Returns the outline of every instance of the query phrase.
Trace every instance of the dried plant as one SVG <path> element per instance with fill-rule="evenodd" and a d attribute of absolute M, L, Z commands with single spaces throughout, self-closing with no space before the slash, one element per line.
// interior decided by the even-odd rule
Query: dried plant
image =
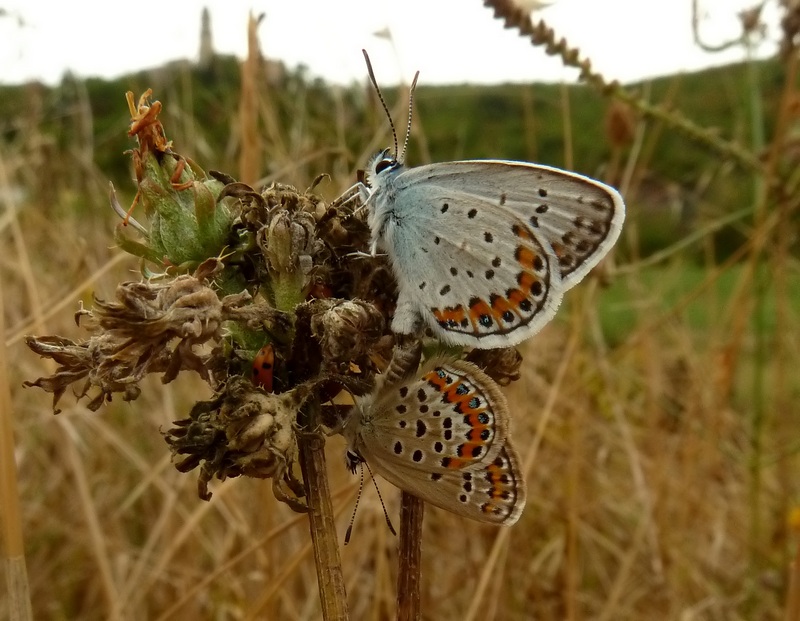
<path fill-rule="evenodd" d="M 296 496 L 303 497 L 302 485 L 291 471 L 297 455 L 294 434 L 297 413 L 311 396 L 343 390 L 358 396 L 369 390 L 381 361 L 391 354 L 392 337 L 385 329 L 392 284 L 381 258 L 353 255 L 366 248 L 369 232 L 348 206 L 328 206 L 314 194 L 274 183 L 260 192 L 221 173 L 208 174 L 173 149 L 158 118 L 162 106 L 147 91 L 134 107 L 132 94 L 127 94 L 133 119 L 129 132 L 139 144 L 131 151 L 138 187 L 133 207 L 143 206 L 146 226 L 126 214 L 114 237 L 122 248 L 141 258 L 146 281 L 120 283 L 113 303 L 96 298 L 93 310 L 80 309 L 75 318 L 91 335 L 81 342 L 54 336 L 28 338 L 29 348 L 59 364 L 56 373 L 29 383 L 54 394 L 54 411 L 67 389 L 74 384 L 77 398 L 88 398 L 88 408 L 95 410 L 118 394 L 128 402 L 140 396 L 140 382 L 149 373 L 161 373 L 163 384 L 175 380 L 181 371 L 196 371 L 215 391 L 215 398 L 198 404 L 165 435 L 182 472 L 201 466 L 200 497 L 210 498 L 206 483 L 214 476 L 221 479 L 241 474 L 282 479 Z M 251 382 L 253 357 L 266 342 L 275 347 L 274 394 Z M 279 496 L 297 510 L 303 506 L 282 492 Z M 111 200 L 115 210 L 122 213 L 112 188 Z M 139 240 L 128 235 L 131 225 L 138 231 Z"/>
<path fill-rule="evenodd" d="M 213 398 L 198 402 L 163 434 L 180 472 L 198 471 L 198 496 L 210 500 L 209 481 L 240 476 L 272 479 L 275 496 L 297 512 L 311 512 L 313 538 L 327 532 L 325 540 L 316 542 L 323 608 L 332 610 L 346 602 L 341 583 L 326 594 L 326 582 L 340 571 L 329 498 L 312 499 L 308 493 L 326 489 L 324 463 L 319 461 L 319 426 L 340 427 L 343 410 L 329 400 L 342 391 L 356 397 L 368 393 L 395 353 L 395 367 L 411 372 L 419 364 L 419 342 L 412 338 L 399 342 L 388 328 L 395 301 L 395 283 L 383 256 L 368 256 L 370 232 L 362 217 L 353 214 L 357 200 L 328 205 L 312 192 L 276 183 L 258 190 L 219 172 L 206 173 L 190 159 L 175 151 L 159 119 L 163 106 L 146 91 L 135 105 L 132 93 L 127 95 L 132 118 L 129 134 L 138 144 L 130 151 L 138 187 L 131 209 L 122 209 L 111 187 L 111 206 L 123 218 L 114 233 L 118 246 L 140 259 L 144 281 L 119 283 L 113 302 L 96 298 L 93 307 L 76 312 L 76 323 L 90 335 L 81 342 L 58 336 L 28 337 L 27 344 L 36 353 L 57 363 L 55 373 L 25 384 L 52 392 L 54 413 L 69 388 L 94 411 L 117 396 L 133 402 L 142 394 L 141 380 L 155 372 L 166 385 L 186 371 L 197 373 L 214 391 Z M 515 349 L 474 352 L 471 359 L 491 368 L 490 373 L 501 385 L 519 377 L 520 358 Z M 409 558 L 418 558 L 420 521 L 403 535 Z M 132 216 L 139 208 L 144 212 L 144 223 Z M 269 363 L 262 362 L 263 351 L 269 351 Z M 322 512 L 322 526 L 313 522 Z"/>
<path fill-rule="evenodd" d="M 121 283 L 112 297 L 75 314 L 88 336 L 83 341 L 51 336 L 28 339 L 29 348 L 59 365 L 54 373 L 30 383 L 52 393 L 55 412 L 69 388 L 93 410 L 117 397 L 132 402 L 144 394 L 141 379 L 154 372 L 167 384 L 186 371 L 197 373 L 214 391 L 213 397 L 197 402 L 163 434 L 179 471 L 196 471 L 199 496 L 208 499 L 212 480 L 241 476 L 271 479 L 275 496 L 295 511 L 308 511 L 317 557 L 317 573 L 325 614 L 347 616 L 332 515 L 323 505 L 328 492 L 318 424 L 335 425 L 343 412 L 327 400 L 336 393 L 366 394 L 393 357 L 410 352 L 387 328 L 395 297 L 393 277 L 383 258 L 353 255 L 368 249 L 369 231 L 351 204 L 328 204 L 313 193 L 280 184 L 256 189 L 219 172 L 206 172 L 174 151 L 158 119 L 162 106 L 144 96 L 132 109 L 131 134 L 140 142 L 132 154 L 139 189 L 130 216 L 111 193 L 112 204 L 124 219 L 115 235 L 118 245 L 141 260 L 144 281 Z M 452 577 L 453 559 L 480 563 L 472 581 L 458 577 L 426 584 L 426 597 L 463 597 L 471 602 L 467 613 L 448 602 L 448 610 L 471 619 L 492 615 L 501 582 L 512 584 L 520 600 L 509 603 L 504 613 L 559 618 L 596 614 L 605 618 L 635 618 L 644 609 L 661 614 L 707 614 L 726 618 L 757 610 L 781 595 L 780 580 L 746 557 L 782 549 L 780 528 L 769 541 L 756 517 L 768 507 L 757 487 L 752 495 L 742 493 L 747 423 L 732 391 L 743 333 L 728 336 L 729 327 L 746 326 L 752 299 L 766 298 L 745 279 L 730 304 L 733 318 L 722 318 L 706 349 L 696 349 L 688 329 L 678 331 L 676 317 L 721 274 L 725 264 L 710 270 L 706 281 L 654 318 L 648 304 L 620 348 L 609 349 L 596 325 L 585 353 L 576 347 L 578 330 L 568 344 L 540 347 L 511 392 L 518 404 L 529 404 L 534 393 L 542 408 L 522 422 L 532 438 L 525 462 L 528 473 L 536 460 L 536 507 L 511 548 L 502 536 L 492 542 L 443 515 L 426 525 L 440 534 L 436 555 L 428 554 L 426 571 Z M 617 102 L 608 113 L 608 139 L 621 152 L 629 148 L 631 124 L 644 117 L 658 120 L 767 180 L 780 200 L 774 212 L 767 209 L 750 242 L 754 265 L 775 230 L 785 258 L 796 223 L 796 168 L 784 153 L 797 107 L 793 80 L 788 80 L 775 140 L 767 156 L 722 138 L 715 129 L 697 125 L 669 106 L 655 106 L 600 74 L 543 21 L 535 24 L 509 0 L 484 0 L 509 26 L 581 72 L 585 81 Z M 418 618 L 420 504 L 403 494 L 399 611 L 408 618 Z M 469 357 L 503 386 L 520 378 L 519 353 L 510 349 L 472 352 Z M 784 1 L 784 52 L 796 66 L 797 2 Z M 788 619 L 800 609 L 797 563 L 786 591 Z M 272 355 L 270 392 L 253 366 L 266 346 Z M 776 342 L 777 369 L 791 368 L 791 338 Z M 791 411 L 789 381 L 781 389 L 776 373 L 775 412 Z M 752 479 L 766 478 L 759 445 L 753 440 Z M 793 484 L 790 476 L 780 485 L 768 479 L 787 504 Z M 790 419 L 774 419 L 776 436 L 792 436 Z M 752 511 L 750 537 L 741 533 Z M 791 186 L 776 176 L 786 168 Z M 784 505 L 773 503 L 768 509 L 778 515 Z M 792 270 L 775 268 L 776 280 Z M 780 466 L 796 462 L 779 455 Z M 708 234 L 703 228 L 686 243 Z M 795 514 L 790 535 L 798 534 Z"/>

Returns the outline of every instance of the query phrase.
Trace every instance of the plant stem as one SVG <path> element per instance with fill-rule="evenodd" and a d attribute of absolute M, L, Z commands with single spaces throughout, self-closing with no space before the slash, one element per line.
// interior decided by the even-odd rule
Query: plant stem
<path fill-rule="evenodd" d="M 420 609 L 421 553 L 422 526 L 424 514 L 424 502 L 415 496 L 404 491 L 401 498 L 401 520 L 399 538 L 399 547 L 397 593 L 397 621 L 415 621 L 421 618 Z"/>
<path fill-rule="evenodd" d="M 24 541 L 22 531 L 14 445 L 11 397 L 8 383 L 7 366 L 8 357 L 5 348 L 5 330 L 2 288 L 0 288 L 0 505 L 3 509 L 0 513 L 2 532 L 0 539 L 9 600 L 8 607 L 10 618 L 15 621 L 28 621 L 32 619 L 32 612 L 29 583 L 24 552 Z"/>
<path fill-rule="evenodd" d="M 766 372 L 769 355 L 767 351 L 769 337 L 767 325 L 768 319 L 767 303 L 771 282 L 768 266 L 770 245 L 757 249 L 752 255 L 754 282 L 752 288 L 755 306 L 753 310 L 754 360 L 752 381 L 753 401 L 750 430 L 750 457 L 749 461 L 750 479 L 750 536 L 751 566 L 755 569 L 759 564 L 759 544 L 762 535 L 761 508 L 764 438 L 767 402 L 766 383 Z M 749 101 L 752 149 L 755 154 L 761 152 L 764 145 L 764 123 L 757 63 L 754 58 L 751 44 L 746 40 L 747 62 L 747 93 Z M 766 178 L 765 174 L 753 174 L 756 228 L 765 227 L 768 202 Z"/>
<path fill-rule="evenodd" d="M 297 434 L 301 468 L 306 489 L 308 509 L 309 523 L 317 573 L 319 593 L 324 621 L 346 621 L 349 617 L 346 594 L 329 487 L 324 450 L 325 440 L 321 434 L 312 431 Z M 318 399 L 309 401 L 304 408 L 305 428 L 310 430 L 317 429 L 319 425 L 320 407 Z"/>

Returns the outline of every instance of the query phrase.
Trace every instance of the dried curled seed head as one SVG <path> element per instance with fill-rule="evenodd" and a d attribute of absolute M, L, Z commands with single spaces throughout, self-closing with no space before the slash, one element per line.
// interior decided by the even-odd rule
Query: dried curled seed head
<path fill-rule="evenodd" d="M 294 271 L 300 268 L 303 274 L 308 274 L 313 263 L 312 258 L 319 248 L 319 244 L 315 237 L 315 222 L 311 214 L 300 211 L 291 212 L 284 209 L 280 209 L 270 214 L 269 226 L 258 231 L 257 240 L 271 270 L 284 273 Z"/>
<path fill-rule="evenodd" d="M 222 304 L 215 291 L 193 276 L 182 275 L 167 283 L 125 282 L 117 287 L 115 303 L 96 300 L 96 307 L 93 314 L 99 326 L 120 336 L 127 336 L 151 340 L 162 340 L 176 337 L 190 339 L 196 343 L 201 343 L 217 336 L 220 328 Z"/>
<path fill-rule="evenodd" d="M 165 384 L 173 380 L 181 370 L 193 370 L 207 378 L 207 358 L 194 351 L 195 346 L 220 338 L 223 304 L 213 290 L 193 276 L 183 275 L 167 283 L 150 283 L 128 282 L 118 285 L 115 302 L 96 301 L 93 311 L 83 311 L 80 316 L 87 319 L 84 324 L 94 334 L 81 344 L 57 337 L 29 338 L 26 343 L 35 353 L 58 361 L 59 367 L 52 376 L 40 378 L 25 385 L 39 387 L 54 394 L 54 411 L 60 398 L 71 384 L 81 381 L 83 385 L 76 391 L 80 399 L 96 389 L 100 391 L 89 402 L 88 407 L 95 411 L 115 393 L 121 393 L 124 400 L 134 400 L 141 394 L 137 384 L 147 373 L 164 373 L 162 380 Z"/>
<path fill-rule="evenodd" d="M 358 359 L 368 354 L 383 335 L 385 324 L 383 316 L 373 305 L 359 300 L 328 300 L 328 309 L 313 315 L 311 322 L 312 334 L 319 340 L 322 351 L 323 360 L 329 363 L 338 363 Z"/>
<path fill-rule="evenodd" d="M 501 386 L 505 386 L 520 378 L 520 367 L 522 360 L 521 354 L 513 347 L 499 349 L 483 350 L 473 349 L 467 357 L 467 360 L 471 361 L 481 368 L 493 379 Z"/>
<path fill-rule="evenodd" d="M 173 428 L 166 432 L 165 439 L 172 451 L 179 470 L 186 471 L 201 466 L 198 484 L 201 498 L 211 498 L 206 484 L 214 477 L 221 479 L 243 475 L 260 478 L 275 478 L 280 486 L 286 485 L 297 497 L 298 482 L 291 471 L 298 455 L 294 431 L 294 425 L 297 412 L 311 392 L 310 386 L 302 385 L 280 395 L 266 394 L 242 377 L 232 377 L 214 400 L 197 403 L 190 413 L 190 418 L 176 421 Z"/>

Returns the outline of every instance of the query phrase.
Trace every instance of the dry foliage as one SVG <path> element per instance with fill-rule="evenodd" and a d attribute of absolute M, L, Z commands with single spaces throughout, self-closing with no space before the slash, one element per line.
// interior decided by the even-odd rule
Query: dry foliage
<path fill-rule="evenodd" d="M 710 251 L 699 281 L 680 280 L 696 267 L 681 244 L 658 257 L 637 261 L 634 230 L 627 231 L 627 257 L 610 270 L 611 291 L 593 285 L 570 293 L 559 318 L 523 347 L 521 378 L 504 389 L 512 407 L 515 437 L 527 474 L 529 503 L 519 523 L 508 530 L 479 525 L 433 508 L 425 513 L 422 554 L 422 611 L 425 619 L 795 619 L 800 605 L 800 580 L 789 571 L 798 546 L 798 439 L 800 327 L 798 314 L 797 191 L 790 151 L 784 149 L 783 136 L 796 126 L 796 33 L 786 33 L 786 88 L 773 140 L 758 150 L 728 143 L 679 117 L 638 102 L 614 84 L 599 86 L 624 103 L 625 140 L 610 136 L 623 193 L 634 192 L 641 176 L 637 159 L 651 119 L 688 133 L 742 166 L 758 188 L 745 246 L 729 262 L 717 263 Z M 92 293 L 110 300 L 118 282 L 130 280 L 137 263 L 109 243 L 111 211 L 90 218 L 31 199 L 27 150 L 16 148 L 0 151 L 0 232 L 5 250 L 0 274 L 23 537 L 35 619 L 317 619 L 321 612 L 307 519 L 278 500 L 267 482 L 241 477 L 213 483 L 210 503 L 198 500 L 196 479 L 175 470 L 161 432 L 187 416 L 194 402 L 214 402 L 208 383 L 188 372 L 166 386 L 141 372 L 134 402 L 108 399 L 119 378 L 98 378 L 99 401 L 76 401 L 67 389 L 56 417 L 42 391 L 23 388 L 23 381 L 54 374 L 56 368 L 28 351 L 23 338 L 32 333 L 71 335 L 39 346 L 61 346 L 84 355 L 72 317 L 79 300 L 92 307 Z M 364 490 L 352 543 L 340 551 L 351 619 L 385 619 L 395 617 L 396 545 L 373 489 Z M 198 366 L 191 355 L 175 363 L 176 349 L 164 349 L 182 318 L 160 290 L 142 296 L 154 313 L 152 370 L 169 373 Z M 358 484 L 343 467 L 343 441 L 336 436 L 327 442 L 328 470 L 339 534 L 344 536 Z M 552 41 L 545 24 L 529 27 L 509 3 L 491 2 L 508 23 L 571 64 L 579 63 L 578 53 Z M 105 181 L 74 163 L 75 187 L 105 194 Z M 325 145 L 306 145 L 282 158 L 304 162 L 288 174 L 302 176 L 309 167 L 307 156 Z M 189 333 L 188 347 L 208 342 L 213 325 L 205 323 Z M 352 170 L 363 162 L 361 153 L 342 152 L 337 169 Z M 387 484 L 381 486 L 390 516 L 398 515 L 398 494 Z M 241 309 L 236 299 L 209 306 L 217 318 Z M 120 308 L 108 302 L 95 321 L 120 321 Z M 703 246 L 707 238 L 701 229 L 687 233 L 687 244 Z M 195 294 L 203 291 L 202 278 L 187 283 Z M 341 190 L 354 178 L 350 175 L 334 180 Z M 675 297 L 672 282 L 687 282 Z M 376 143 L 385 128 L 376 124 Z"/>

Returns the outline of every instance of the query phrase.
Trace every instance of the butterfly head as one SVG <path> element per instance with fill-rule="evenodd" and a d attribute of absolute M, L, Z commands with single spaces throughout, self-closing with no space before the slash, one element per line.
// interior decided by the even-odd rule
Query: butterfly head
<path fill-rule="evenodd" d="M 364 462 L 363 457 L 356 451 L 352 449 L 347 449 L 345 456 L 345 464 L 348 470 L 353 474 L 355 474 L 359 465 Z"/>
<path fill-rule="evenodd" d="M 375 155 L 370 162 L 367 171 L 366 181 L 368 186 L 374 187 L 379 177 L 397 170 L 402 166 L 402 161 L 392 154 L 389 149 L 384 149 Z"/>

